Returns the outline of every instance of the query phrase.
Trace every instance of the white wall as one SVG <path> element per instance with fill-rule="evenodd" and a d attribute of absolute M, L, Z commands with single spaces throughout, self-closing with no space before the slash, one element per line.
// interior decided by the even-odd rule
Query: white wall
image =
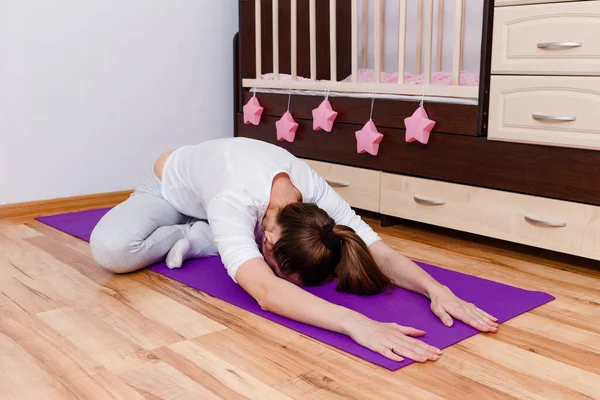
<path fill-rule="evenodd" d="M 479 72 L 483 15 L 483 0 L 465 0 L 463 71 Z M 384 70 L 388 72 L 397 72 L 399 0 L 386 0 L 385 31 L 384 47 L 385 61 Z M 445 0 L 442 50 L 442 70 L 448 72 L 452 70 L 454 22 L 456 1 L 452 0 Z M 409 0 L 407 4 L 406 55 L 406 72 L 415 73 L 416 63 L 417 1 Z M 367 66 L 374 69 L 374 1 L 369 1 L 368 50 Z M 439 0 L 434 0 L 433 23 L 433 44 L 432 71 L 436 70 L 437 39 L 438 25 L 437 21 Z M 359 23 L 359 48 L 362 48 L 360 29 L 361 23 Z M 362 18 L 362 8 L 359 8 L 359 18 Z"/>
<path fill-rule="evenodd" d="M 0 204 L 129 189 L 134 188 L 150 171 L 154 160 L 162 151 L 182 145 L 233 135 L 232 110 L 232 38 L 237 29 L 237 0 L 0 0 Z"/>

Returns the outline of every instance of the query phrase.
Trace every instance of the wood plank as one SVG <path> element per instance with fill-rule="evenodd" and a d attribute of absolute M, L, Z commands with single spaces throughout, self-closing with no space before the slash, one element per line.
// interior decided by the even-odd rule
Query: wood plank
<path fill-rule="evenodd" d="M 417 12 L 416 43 L 416 74 L 418 75 L 422 73 L 422 69 L 423 35 L 423 0 L 417 0 Z"/>
<path fill-rule="evenodd" d="M 54 276 L 70 275 L 78 273 L 75 269 L 50 257 L 43 251 L 30 244 L 27 240 L 44 239 L 43 235 L 24 240 L 14 240 L 10 239 L 0 232 L 0 258 L 8 265 L 12 268 L 6 270 L 12 272 L 12 276 L 23 277 L 50 278 Z"/>
<path fill-rule="evenodd" d="M 317 81 L 312 79 L 295 81 L 287 80 L 247 79 L 243 79 L 242 84 L 244 88 L 257 88 L 287 90 L 297 90 L 324 91 L 328 90 L 345 93 L 349 93 L 372 94 L 370 93 L 410 96 L 422 96 L 423 85 L 409 84 L 394 84 L 370 82 L 361 82 L 357 83 L 347 82 L 333 82 Z M 430 85 L 427 90 L 427 96 L 454 98 L 473 100 L 477 99 L 479 94 L 479 86 Z"/>
<path fill-rule="evenodd" d="M 600 334 L 600 327 L 597 321 L 600 319 L 600 308 L 597 302 L 593 302 L 583 301 L 584 304 L 578 304 L 580 299 L 574 299 L 574 301 L 565 301 L 569 298 L 565 296 L 547 305 L 545 308 L 533 310 L 532 314 L 551 320 L 560 322 L 564 324 L 568 324 L 574 327 L 598 334 Z"/>
<path fill-rule="evenodd" d="M 170 329 L 182 337 L 188 339 L 225 329 L 224 326 L 204 316 L 168 297 L 142 285 L 131 283 L 121 280 L 119 293 L 129 305 L 148 318 L 157 322 Z"/>
<path fill-rule="evenodd" d="M 368 64 L 368 27 L 369 15 L 368 0 L 362 0 L 361 26 L 361 68 L 366 69 Z"/>
<path fill-rule="evenodd" d="M 236 367 L 222 360 L 193 342 L 185 341 L 170 346 L 168 347 L 181 356 L 193 362 L 240 394 L 250 399 L 288 399 L 288 397 L 279 392 Z"/>
<path fill-rule="evenodd" d="M 330 33 L 330 66 L 331 74 L 330 79 L 333 81 L 337 81 L 337 12 L 336 0 L 330 0 L 330 11 L 329 9 L 330 17 L 330 27 L 329 25 Z"/>
<path fill-rule="evenodd" d="M 405 55 L 406 51 L 405 46 L 406 48 L 407 4 L 407 0 L 399 0 L 399 4 L 398 15 L 399 18 L 398 33 L 398 83 L 400 84 L 404 83 L 404 79 L 406 64 L 406 57 Z"/>
<path fill-rule="evenodd" d="M 436 71 L 442 71 L 443 65 L 443 48 L 444 26 L 444 13 L 445 7 L 444 0 L 438 0 L 438 4 L 437 25 L 437 36 L 436 59 Z"/>
<path fill-rule="evenodd" d="M 437 363 L 430 363 L 417 366 L 416 368 L 407 368 L 402 373 L 402 377 L 406 382 L 430 391 L 438 396 L 446 399 L 455 398 L 464 399 L 468 398 L 479 399 L 489 399 L 508 400 L 515 397 L 489 386 L 484 383 L 450 370 L 441 368 Z"/>
<path fill-rule="evenodd" d="M 17 223 L 9 221 L 4 221 L 0 220 L 0 231 L 4 235 L 11 239 L 26 239 L 32 237 L 41 236 L 41 233 L 31 228 L 26 225 L 21 223 Z"/>
<path fill-rule="evenodd" d="M 384 50 L 383 39 L 385 30 L 384 4 L 384 0 L 375 0 L 374 11 L 374 65 L 375 83 L 380 83 L 381 79 L 381 72 L 383 71 L 384 55 Z"/>
<path fill-rule="evenodd" d="M 531 314 L 526 314 L 514 319 L 508 323 L 509 326 L 534 334 L 549 340 L 553 340 L 559 342 L 569 342 L 572 347 L 577 348 L 591 355 L 594 353 L 600 356 L 600 334 L 559 322 L 551 320 Z M 597 365 L 600 371 L 600 361 Z"/>
<path fill-rule="evenodd" d="M 109 324 L 114 331 L 146 350 L 151 350 L 184 340 L 183 336 L 160 323 L 160 320 L 151 319 L 145 316 L 134 307 L 130 307 L 127 303 L 126 296 L 120 296 L 116 298 L 108 295 L 100 296 L 94 301 L 87 301 L 80 306 L 93 315 Z"/>
<path fill-rule="evenodd" d="M 261 0 L 255 0 L 255 18 L 254 22 L 255 30 L 255 46 L 254 44 L 255 51 L 256 75 L 256 79 L 261 79 L 262 73 L 262 21 Z"/>
<path fill-rule="evenodd" d="M 483 335 L 479 335 L 459 346 L 472 353 L 479 354 L 485 348 L 487 359 L 512 370 L 550 383 L 557 386 L 565 388 L 577 393 L 594 398 L 600 395 L 600 375 L 550 359 L 542 356 L 490 338 Z M 537 368 L 530 368 L 534 363 Z"/>
<path fill-rule="evenodd" d="M 358 64 L 358 0 L 352 0 L 351 5 L 351 66 L 352 76 L 351 80 L 354 84 L 357 82 Z"/>
<path fill-rule="evenodd" d="M 0 327 L 0 331 L 11 339 L 15 345 L 19 345 L 23 353 L 19 359 L 21 366 L 25 367 L 26 371 L 22 371 L 19 367 L 10 370 L 14 382 L 21 381 L 37 374 L 46 374 L 52 378 L 55 384 L 65 392 L 65 398 L 96 398 L 127 399 L 142 399 L 137 393 L 100 365 L 88 358 L 86 354 L 68 343 L 35 317 L 23 317 L 16 319 L 3 319 Z M 37 388 L 24 387 L 19 388 L 20 393 L 26 393 L 34 399 Z M 1 390 L 2 395 L 12 392 Z M 3 359 L 11 359 L 3 353 Z M 8 395 L 10 399 L 20 397 Z M 40 398 L 48 398 L 40 394 Z M 5 373 L 10 371 L 3 369 Z"/>
<path fill-rule="evenodd" d="M 120 377 L 132 387 L 140 389 L 144 392 L 149 393 L 161 399 L 220 399 L 220 397 L 205 388 L 198 382 L 194 381 L 171 366 L 163 362 L 153 364 L 143 365 L 120 375 Z"/>
<path fill-rule="evenodd" d="M 119 362 L 127 358 L 132 357 L 135 353 L 143 350 L 141 347 L 133 343 L 130 339 L 116 333 L 107 323 L 96 317 L 74 308 L 64 308 L 36 314 L 39 318 L 70 341 L 87 354 L 94 360 L 109 369 L 111 364 Z"/>
<path fill-rule="evenodd" d="M 433 24 L 433 0 L 425 0 L 424 17 L 425 17 L 424 22 L 425 29 L 424 36 L 425 47 L 424 66 L 424 76 L 425 92 L 429 94 L 429 86 L 431 82 L 432 62 Z"/>
<path fill-rule="evenodd" d="M 502 327 L 500 334 L 492 338 L 502 342 L 565 364 L 584 369 L 595 374 L 600 376 L 600 355 L 596 352 L 589 352 L 581 349 L 581 342 L 566 340 L 557 340 L 548 338 L 544 335 L 530 334 L 531 325 L 527 325 L 525 329 L 520 329 L 514 328 L 510 323 Z M 569 341 L 569 344 L 564 343 Z"/>
<path fill-rule="evenodd" d="M 458 85 L 460 81 L 460 74 L 462 67 L 464 32 L 464 0 L 455 0 L 455 17 L 454 26 L 453 49 L 452 79 L 452 85 Z"/>
<path fill-rule="evenodd" d="M 355 391 L 349 389 L 325 375 L 311 371 L 276 386 L 276 389 L 293 399 L 312 400 L 320 399 L 343 400 L 358 400 L 364 398 Z"/>
<path fill-rule="evenodd" d="M 279 79 L 279 16 L 279 0 L 272 0 L 272 31 L 273 39 L 272 37 L 273 45 L 273 73 L 274 79 Z"/>
<path fill-rule="evenodd" d="M 54 199 L 20 203 L 0 205 L 0 220 L 10 218 L 35 217 L 45 215 L 59 214 L 69 211 L 77 211 L 95 208 L 111 207 L 127 199 L 132 191 L 126 191 L 95 194 Z"/>
<path fill-rule="evenodd" d="M 301 360 L 296 359 L 294 352 L 286 345 L 268 341 L 255 341 L 253 335 L 247 335 L 246 332 L 228 329 L 196 338 L 193 341 L 222 359 L 241 368 L 263 382 L 273 386 L 311 371 Z M 240 348 L 247 349 L 242 353 L 236 350 Z"/>
<path fill-rule="evenodd" d="M 291 18 L 290 27 L 290 35 L 291 41 L 290 45 L 291 53 L 291 79 L 296 81 L 297 75 L 297 58 L 298 54 L 297 45 L 297 34 L 298 30 L 297 21 L 298 20 L 297 13 L 297 0 L 291 0 L 290 11 L 290 20 Z"/>
<path fill-rule="evenodd" d="M 224 399 L 231 400 L 244 400 L 246 398 L 230 388 L 228 386 L 193 362 L 181 356 L 166 346 L 153 352 L 161 360 L 175 368 L 178 371 L 197 382 L 199 382 L 207 389 Z"/>
<path fill-rule="evenodd" d="M 310 79 L 314 82 L 317 78 L 317 31 L 316 0 L 309 0 L 309 15 L 310 37 Z"/>
<path fill-rule="evenodd" d="M 0 351 L 2 355 L 0 358 L 0 367 L 3 372 L 0 376 L 0 393 L 8 399 L 24 399 L 33 398 L 58 399 L 73 398 L 64 387 L 47 372 L 37 364 L 35 359 L 26 351 L 2 331 L 0 331 Z"/>
<path fill-rule="evenodd" d="M 557 385 L 544 379 L 540 379 L 525 373 L 517 373 L 512 369 L 490 360 L 487 355 L 489 350 L 482 354 L 468 351 L 461 343 L 444 351 L 444 356 L 435 363 L 440 367 L 471 379 L 506 395 L 521 399 L 545 400 L 550 399 L 589 399 L 588 397 L 567 388 L 562 385 Z M 535 369 L 534 364 L 529 364 L 529 370 Z M 512 357 L 512 353 L 509 354 L 506 358 Z"/>

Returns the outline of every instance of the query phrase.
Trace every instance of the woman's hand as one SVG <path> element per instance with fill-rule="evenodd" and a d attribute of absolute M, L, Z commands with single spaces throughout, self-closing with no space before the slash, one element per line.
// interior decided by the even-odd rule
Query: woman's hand
<path fill-rule="evenodd" d="M 447 326 L 452 326 L 453 322 L 453 317 L 483 332 L 496 332 L 498 328 L 497 319 L 486 312 L 480 309 L 471 303 L 468 303 L 459 298 L 448 288 L 444 286 L 440 286 L 437 290 L 430 294 L 431 304 L 431 309 L 436 316 Z"/>
<path fill-rule="evenodd" d="M 359 344 L 390 359 L 401 362 L 406 357 L 418 362 L 434 361 L 438 359 L 442 351 L 410 336 L 423 336 L 425 332 L 414 328 L 402 326 L 394 323 L 381 323 L 360 315 L 355 317 L 349 327 L 348 335 Z"/>

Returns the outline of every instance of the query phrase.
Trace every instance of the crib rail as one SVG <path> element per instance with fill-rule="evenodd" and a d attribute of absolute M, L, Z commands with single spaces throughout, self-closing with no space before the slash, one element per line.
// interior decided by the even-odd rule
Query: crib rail
<path fill-rule="evenodd" d="M 438 0 L 438 12 L 434 16 L 434 0 L 417 0 L 418 8 L 416 35 L 416 74 L 423 74 L 424 85 L 418 84 L 407 84 L 404 79 L 406 69 L 407 7 L 408 0 L 398 0 L 398 31 L 397 64 L 398 82 L 382 83 L 379 79 L 384 68 L 385 50 L 385 10 L 393 11 L 386 0 L 372 0 L 373 8 L 372 16 L 368 12 L 368 0 L 350 0 L 351 20 L 350 38 L 339 38 L 337 32 L 337 0 L 329 0 L 329 79 L 317 79 L 317 13 L 316 0 L 308 0 L 309 10 L 309 53 L 310 73 L 308 77 L 298 77 L 298 0 L 270 0 L 272 7 L 272 57 L 273 63 L 271 80 L 263 78 L 262 47 L 262 0 L 255 0 L 255 43 L 256 75 L 255 79 L 243 79 L 243 86 L 249 88 L 281 89 L 286 90 L 332 91 L 354 93 L 367 93 L 407 95 L 422 95 L 425 89 L 427 96 L 471 98 L 478 98 L 478 86 L 460 86 L 460 74 L 462 66 L 464 35 L 465 0 Z M 442 51 L 444 15 L 444 8 L 453 1 L 455 9 L 452 48 L 451 85 L 439 85 L 431 84 L 431 77 L 435 54 L 435 70 L 440 71 L 442 66 Z M 280 69 L 279 45 L 288 45 L 280 42 L 279 4 L 282 1 L 290 1 L 289 25 L 290 29 L 290 77 L 283 79 Z M 366 68 L 368 56 L 368 23 L 371 16 L 373 25 L 373 52 L 374 78 L 373 82 L 358 82 L 359 54 L 362 68 Z M 338 76 L 338 44 L 340 40 L 351 41 L 350 79 L 342 80 L 347 76 Z M 434 23 L 437 27 L 437 47 L 433 49 Z M 358 17 L 362 6 L 362 18 Z M 359 48 L 359 33 L 361 38 Z"/>

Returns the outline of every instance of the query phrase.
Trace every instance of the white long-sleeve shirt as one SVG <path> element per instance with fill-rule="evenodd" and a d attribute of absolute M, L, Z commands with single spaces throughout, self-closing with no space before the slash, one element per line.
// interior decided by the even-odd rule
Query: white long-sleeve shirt
<path fill-rule="evenodd" d="M 161 194 L 174 208 L 184 215 L 207 220 L 215 238 L 219 253 L 230 277 L 235 281 L 236 272 L 243 263 L 251 259 L 263 257 L 259 245 L 263 239 L 262 220 L 269 204 L 272 181 L 278 173 L 286 173 L 295 187 L 300 191 L 304 203 L 314 203 L 328 213 L 336 223 L 350 226 L 369 245 L 381 239 L 322 178 L 305 162 L 280 147 L 261 141 L 244 138 L 228 138 L 204 142 L 197 145 L 183 147 L 173 152 L 166 160 L 163 168 Z"/>

